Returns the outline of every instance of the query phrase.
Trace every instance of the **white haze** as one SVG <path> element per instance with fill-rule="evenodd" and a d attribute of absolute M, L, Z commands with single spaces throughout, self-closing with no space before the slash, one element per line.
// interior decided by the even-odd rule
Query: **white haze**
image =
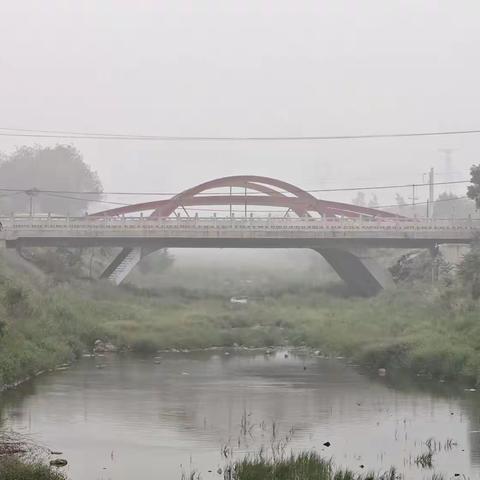
<path fill-rule="evenodd" d="M 480 128 L 479 1 L 415 0 L 231 1 L 127 0 L 2 0 L 0 6 L 0 127 L 165 135 L 331 135 Z M 73 140 L 88 162 L 98 171 L 106 190 L 175 191 L 217 176 L 250 173 L 277 177 L 310 189 L 319 187 L 422 182 L 422 174 L 433 165 L 438 171 L 437 182 L 447 179 L 441 149 L 454 148 L 451 179 L 465 179 L 471 164 L 479 161 L 480 136 L 434 138 L 303 142 L 233 143 L 164 143 Z M 58 141 L 0 137 L 0 150 L 6 152 L 23 143 L 53 144 Z M 377 192 L 380 202 L 392 202 L 394 192 Z M 353 193 L 322 196 L 350 201 Z"/>

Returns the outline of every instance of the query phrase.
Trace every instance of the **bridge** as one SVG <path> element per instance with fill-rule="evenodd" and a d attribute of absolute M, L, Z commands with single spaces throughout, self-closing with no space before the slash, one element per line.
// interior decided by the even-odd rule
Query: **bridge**
<path fill-rule="evenodd" d="M 361 295 L 373 295 L 382 289 L 394 286 L 389 271 L 377 264 L 373 248 L 425 248 L 435 252 L 440 244 L 469 244 L 480 230 L 480 219 L 414 219 L 402 217 L 385 211 L 336 202 L 321 200 L 290 184 L 266 177 L 250 176 L 237 176 L 217 179 L 185 191 L 168 199 L 130 205 L 99 212 L 82 217 L 60 217 L 52 215 L 14 216 L 2 218 L 2 234 L 8 248 L 37 247 L 120 247 L 121 251 L 101 275 L 119 285 L 143 257 L 161 248 L 310 248 L 321 254 L 352 290 Z M 190 215 L 188 209 L 200 205 L 242 205 L 242 215 L 200 217 L 197 213 Z M 260 216 L 254 211 L 247 212 L 252 206 L 267 206 L 288 209 L 279 215 Z M 243 196 L 209 191 L 242 186 Z M 184 216 L 174 215 L 178 211 L 183 212 Z M 146 217 L 142 212 L 150 212 Z"/>

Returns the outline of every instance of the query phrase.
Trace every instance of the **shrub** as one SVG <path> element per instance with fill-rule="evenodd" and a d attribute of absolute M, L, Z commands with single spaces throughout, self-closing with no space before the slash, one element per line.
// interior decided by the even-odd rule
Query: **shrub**
<path fill-rule="evenodd" d="M 66 480 L 66 476 L 61 472 L 39 462 L 24 462 L 16 458 L 10 457 L 0 458 L 0 480 Z"/>

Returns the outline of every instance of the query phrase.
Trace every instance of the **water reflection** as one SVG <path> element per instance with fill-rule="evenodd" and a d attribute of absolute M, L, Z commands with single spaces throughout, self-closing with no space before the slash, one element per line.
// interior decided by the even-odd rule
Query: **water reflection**
<path fill-rule="evenodd" d="M 179 479 L 181 470 L 199 469 L 203 478 L 219 478 L 216 469 L 224 464 L 220 454 L 221 445 L 230 445 L 238 456 L 270 444 L 274 423 L 277 439 L 294 427 L 295 432 L 288 448 L 296 449 L 316 449 L 340 464 L 356 469 L 363 465 L 368 469 L 384 470 L 395 464 L 408 479 L 424 478 L 428 472 L 415 466 L 415 456 L 427 450 L 425 443 L 431 437 L 441 445 L 450 444 L 434 455 L 435 470 L 451 475 L 458 472 L 476 479 L 480 474 L 480 429 L 479 420 L 480 406 L 477 394 L 453 391 L 452 387 L 421 379 L 393 378 L 373 378 L 338 361 L 291 355 L 286 359 L 282 352 L 272 356 L 249 352 L 225 355 L 223 351 L 164 354 L 159 365 L 150 358 L 112 356 L 99 359 L 84 359 L 71 370 L 40 377 L 31 383 L 0 397 L 2 417 L 7 424 L 36 438 L 53 449 L 62 451 L 69 460 L 69 472 L 73 480 L 151 478 Z M 242 436 L 242 416 L 249 426 Z M 330 447 L 322 446 L 325 441 L 332 443 Z M 101 362 L 106 368 L 96 368 Z"/>

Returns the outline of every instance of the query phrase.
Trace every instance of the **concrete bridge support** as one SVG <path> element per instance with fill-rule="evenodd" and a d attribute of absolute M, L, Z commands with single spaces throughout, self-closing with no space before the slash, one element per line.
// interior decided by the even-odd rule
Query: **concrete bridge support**
<path fill-rule="evenodd" d="M 341 278 L 349 287 L 352 293 L 364 296 L 371 296 L 375 295 L 384 289 L 391 288 L 395 286 L 393 279 L 389 271 L 378 263 L 369 253 L 368 250 L 363 250 L 327 248 L 323 249 L 313 249 L 323 256 Z"/>
<path fill-rule="evenodd" d="M 133 247 L 131 248 L 123 248 L 101 275 L 100 278 L 107 279 L 117 285 L 119 285 L 140 261 L 144 257 L 158 249 L 155 247 Z"/>
<path fill-rule="evenodd" d="M 348 285 L 352 293 L 364 296 L 372 296 L 385 289 L 394 287 L 393 279 L 389 271 L 378 263 L 376 259 L 372 256 L 368 249 L 340 248 L 313 249 L 321 254 L 332 267 L 343 281 Z M 139 262 L 142 258 L 157 250 L 158 246 L 142 247 L 123 248 L 102 274 L 101 278 L 109 279 L 118 286 Z"/>

